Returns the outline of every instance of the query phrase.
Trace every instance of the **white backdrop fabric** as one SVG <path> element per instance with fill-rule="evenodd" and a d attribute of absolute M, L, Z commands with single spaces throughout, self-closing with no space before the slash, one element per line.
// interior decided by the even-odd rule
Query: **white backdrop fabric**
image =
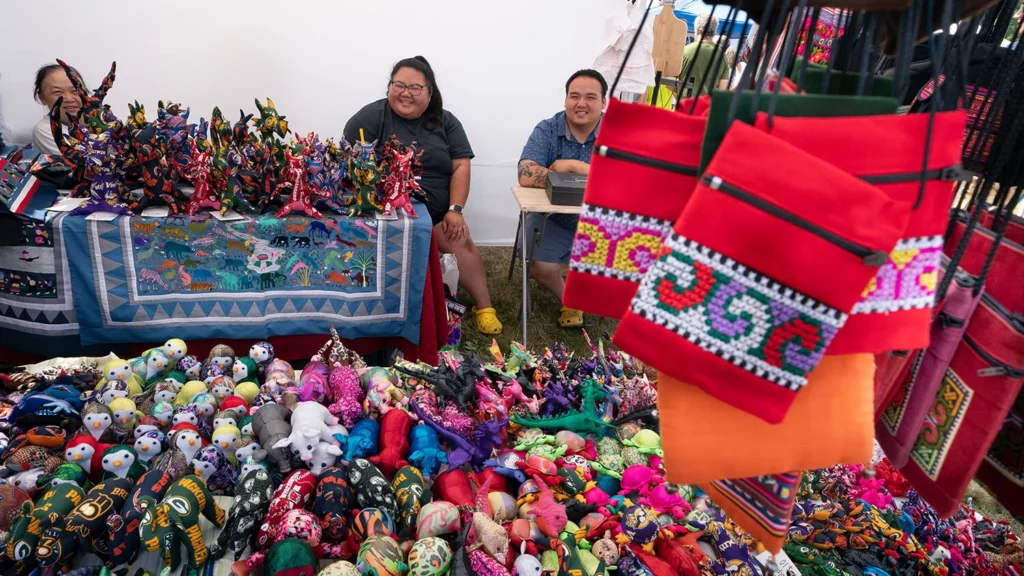
<path fill-rule="evenodd" d="M 124 119 L 129 101 L 144 103 L 150 120 L 155 118 L 158 99 L 191 105 L 193 122 L 219 105 L 229 120 L 236 120 L 239 107 L 255 114 L 254 97 L 271 97 L 294 131 L 339 137 L 348 118 L 362 106 L 384 95 L 391 66 L 399 59 L 421 54 L 433 64 L 446 107 L 463 122 L 476 154 L 467 217 L 473 237 L 481 244 L 512 244 L 519 214 L 509 189 L 517 179 L 516 167 L 521 150 L 536 123 L 563 108 L 565 80 L 577 69 L 590 67 L 605 45 L 605 22 L 620 11 L 622 0 L 521 0 L 499 3 L 476 0 L 306 0 L 288 3 L 271 0 L 179 0 L 168 2 L 50 0 L 46 2 L 21 2 L 0 21 L 0 113 L 10 130 L 4 130 L 9 143 L 29 143 L 33 127 L 46 111 L 31 98 L 35 69 L 59 57 L 81 71 L 90 87 L 94 89 L 115 59 L 118 77 L 106 101 Z"/>

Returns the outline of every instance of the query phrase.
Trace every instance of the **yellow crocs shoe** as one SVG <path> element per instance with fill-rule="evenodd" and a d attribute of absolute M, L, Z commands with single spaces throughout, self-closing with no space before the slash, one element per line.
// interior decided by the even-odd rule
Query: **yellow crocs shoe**
<path fill-rule="evenodd" d="M 570 308 L 571 307 L 562 306 L 560 310 L 559 325 L 564 328 L 573 328 L 580 327 L 584 324 L 583 313 L 581 310 Z"/>
<path fill-rule="evenodd" d="M 481 309 L 474 307 L 472 309 L 475 318 L 478 331 L 484 334 L 492 335 L 496 335 L 501 333 L 503 326 L 496 314 L 496 310 L 492 307 Z"/>

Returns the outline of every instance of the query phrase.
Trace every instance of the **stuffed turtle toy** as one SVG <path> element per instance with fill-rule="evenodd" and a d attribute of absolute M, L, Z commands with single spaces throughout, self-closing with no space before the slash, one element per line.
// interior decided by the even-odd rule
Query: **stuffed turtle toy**
<path fill-rule="evenodd" d="M 119 512 L 111 513 L 107 518 L 107 529 L 110 536 L 109 561 L 115 567 L 133 563 L 141 548 L 139 528 L 143 517 L 143 510 L 139 503 L 144 496 L 157 501 L 161 500 L 173 482 L 172 476 L 161 470 L 152 470 L 142 475 L 130 492 Z"/>
<path fill-rule="evenodd" d="M 35 553 L 40 539 L 45 531 L 56 521 L 68 515 L 85 497 L 85 491 L 79 486 L 72 483 L 52 484 L 33 508 L 29 501 L 22 505 L 23 516 L 15 520 L 11 529 L 11 536 L 8 541 L 6 553 L 8 557 L 16 561 L 16 571 L 21 574 L 24 569 L 35 565 Z"/>
<path fill-rule="evenodd" d="M 398 505 L 394 489 L 379 469 L 366 459 L 356 459 L 348 467 L 349 482 L 360 508 L 377 507 L 387 512 L 393 518 L 398 517 Z"/>
<path fill-rule="evenodd" d="M 163 548 L 165 565 L 173 572 L 178 569 L 181 562 L 179 547 L 184 543 L 188 552 L 186 556 L 189 576 L 198 576 L 198 567 L 208 560 L 208 552 L 198 522 L 200 513 L 219 528 L 225 524 L 225 512 L 217 505 L 202 479 L 191 474 L 175 482 L 167 491 L 163 499 L 158 503 L 155 498 L 147 496 L 139 498 L 139 505 L 143 513 L 140 525 L 140 537 L 145 550 L 152 552 Z"/>
<path fill-rule="evenodd" d="M 253 468 L 240 478 L 235 488 L 235 497 L 228 514 L 226 527 L 218 534 L 216 543 L 210 548 L 210 558 L 215 561 L 219 559 L 229 550 L 234 551 L 234 559 L 238 561 L 253 540 L 262 518 L 266 516 L 274 492 L 273 485 L 269 472 L 264 468 Z"/>
<path fill-rule="evenodd" d="M 36 549 L 36 556 L 39 566 L 46 569 L 57 567 L 64 569 L 78 551 L 88 546 L 88 550 L 101 558 L 106 558 L 109 553 L 109 542 L 107 520 L 109 515 L 118 511 L 122 508 L 134 483 L 132 478 L 114 478 L 96 484 L 76 507 L 66 517 L 62 517 L 52 523 L 50 527 L 44 531 Z"/>

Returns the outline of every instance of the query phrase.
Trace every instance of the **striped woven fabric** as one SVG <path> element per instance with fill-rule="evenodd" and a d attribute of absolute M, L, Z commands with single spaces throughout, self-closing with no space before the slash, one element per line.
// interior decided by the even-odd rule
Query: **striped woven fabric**
<path fill-rule="evenodd" d="M 757 539 L 770 551 L 774 554 L 781 550 L 788 531 L 801 474 L 797 472 L 784 473 L 751 478 L 720 480 L 700 485 L 716 504 L 741 527 Z"/>

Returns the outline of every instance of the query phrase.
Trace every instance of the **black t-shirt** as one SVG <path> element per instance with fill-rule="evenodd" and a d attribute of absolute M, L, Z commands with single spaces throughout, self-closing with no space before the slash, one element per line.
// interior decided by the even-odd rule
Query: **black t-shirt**
<path fill-rule="evenodd" d="M 465 158 L 473 158 L 474 154 L 461 122 L 447 110 L 443 110 L 443 120 L 440 126 L 427 128 L 425 119 L 407 120 L 396 115 L 391 109 L 386 99 L 381 99 L 362 108 L 347 123 L 344 130 L 344 137 L 351 142 L 359 141 L 361 128 L 368 143 L 377 140 L 376 151 L 379 157 L 392 134 L 404 145 L 409 146 L 415 141 L 417 150 L 425 151 L 421 158 L 423 169 L 420 185 L 426 194 L 426 204 L 432 220 L 436 224 L 442 220 L 450 205 L 450 184 L 453 160 Z"/>

